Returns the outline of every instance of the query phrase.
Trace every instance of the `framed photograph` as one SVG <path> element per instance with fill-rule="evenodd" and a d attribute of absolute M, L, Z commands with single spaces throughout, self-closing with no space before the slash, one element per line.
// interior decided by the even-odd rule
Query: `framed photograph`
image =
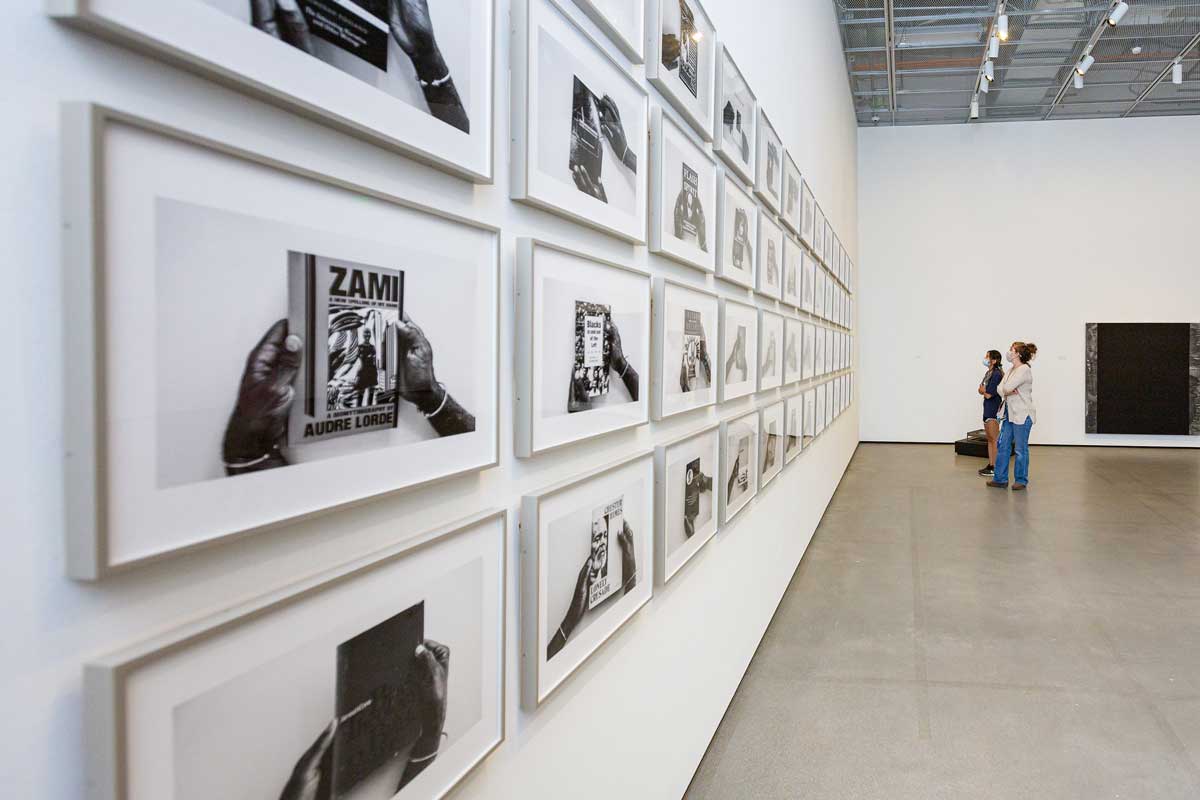
<path fill-rule="evenodd" d="M 655 420 L 714 404 L 716 400 L 716 383 L 711 358 L 719 328 L 719 304 L 716 294 L 660 277 L 655 279 L 654 322 L 654 351 L 657 355 L 652 384 L 652 413 Z"/>
<path fill-rule="evenodd" d="M 718 483 L 720 446 L 720 426 L 715 424 L 655 448 L 656 499 L 656 582 L 660 585 L 667 583 L 718 531 L 718 505 L 715 487 Z"/>
<path fill-rule="evenodd" d="M 760 413 L 756 409 L 743 415 L 722 422 L 720 430 L 721 440 L 721 466 L 718 489 L 721 493 L 721 522 L 726 525 L 758 492 L 759 439 Z"/>
<path fill-rule="evenodd" d="M 825 217 L 819 205 L 814 202 L 814 222 L 812 244 L 811 243 L 812 251 L 818 260 L 823 262 L 824 256 L 826 225 Z"/>
<path fill-rule="evenodd" d="M 644 60 L 645 0 L 575 0 L 575 2 L 633 64 L 641 64 Z"/>
<path fill-rule="evenodd" d="M 825 338 L 826 352 L 825 364 L 827 373 L 833 373 L 837 368 L 835 359 L 836 357 L 836 341 L 837 331 L 827 329 Z"/>
<path fill-rule="evenodd" d="M 803 406 L 802 419 L 803 430 L 802 449 L 807 448 L 816 437 L 817 432 L 816 417 L 816 388 L 811 388 L 803 392 L 802 399 Z"/>
<path fill-rule="evenodd" d="M 775 476 L 781 472 L 785 462 L 785 427 L 786 423 L 784 401 L 779 401 L 760 409 L 760 489 L 765 488 Z"/>
<path fill-rule="evenodd" d="M 782 221 L 787 228 L 794 233 L 800 233 L 802 226 L 802 180 L 800 171 L 790 152 L 785 151 L 784 158 L 783 192 L 782 209 L 780 215 Z"/>
<path fill-rule="evenodd" d="M 757 99 L 727 49 L 722 44 L 720 57 L 717 62 L 715 120 L 713 139 L 713 149 L 731 169 L 746 183 L 753 184 L 755 179 L 755 159 L 757 115 L 758 106 Z"/>
<path fill-rule="evenodd" d="M 802 331 L 804 323 L 792 316 L 784 316 L 784 335 L 783 384 L 788 385 L 800 381 L 801 376 Z"/>
<path fill-rule="evenodd" d="M 698 0 L 646 0 L 647 12 L 646 41 L 646 78 L 696 130 L 706 142 L 712 140 L 714 128 L 714 93 L 719 49 L 714 25 Z"/>
<path fill-rule="evenodd" d="M 654 454 L 648 451 L 522 497 L 521 507 L 523 677 L 522 702 L 527 711 L 536 709 L 652 597 L 654 501 Z"/>
<path fill-rule="evenodd" d="M 721 361 L 718 365 L 719 373 L 719 401 L 724 402 L 754 393 L 757 389 L 758 375 L 758 311 L 755 306 L 720 297 L 720 323 Z"/>
<path fill-rule="evenodd" d="M 718 168 L 712 158 L 657 105 L 652 111 L 651 146 L 653 177 L 651 198 L 650 251 L 709 272 L 715 271 L 716 262 L 715 222 L 717 205 Z"/>
<path fill-rule="evenodd" d="M 755 257 L 758 240 L 759 208 L 752 196 L 728 172 L 723 172 L 723 178 L 719 181 L 718 200 L 718 252 L 716 264 L 717 275 L 731 282 L 754 289 L 756 276 L 756 262 Z"/>
<path fill-rule="evenodd" d="M 826 397 L 825 408 L 825 416 L 824 421 L 825 427 L 831 426 L 834 416 L 833 412 L 834 406 L 833 385 L 833 381 L 828 381 L 823 386 L 825 390 Z"/>
<path fill-rule="evenodd" d="M 822 383 L 816 387 L 816 427 L 815 432 L 818 437 L 824 430 L 828 421 L 827 414 L 827 383 Z"/>
<path fill-rule="evenodd" d="M 840 237 L 835 236 L 834 250 L 835 254 L 834 259 L 835 266 L 834 271 L 839 283 L 844 283 L 844 260 L 845 252 L 840 241 Z"/>
<path fill-rule="evenodd" d="M 825 299 L 823 319 L 827 321 L 832 321 L 834 308 L 834 294 L 836 285 L 832 276 L 826 272 L 824 281 L 825 287 Z"/>
<path fill-rule="evenodd" d="M 803 442 L 803 398 L 801 393 L 785 398 L 785 463 L 790 463 L 802 452 Z"/>
<path fill-rule="evenodd" d="M 801 288 L 802 284 L 802 255 L 804 248 L 792 235 L 786 235 L 783 242 L 783 263 L 782 302 L 799 309 L 802 304 Z"/>
<path fill-rule="evenodd" d="M 518 457 L 529 457 L 556 447 L 647 423 L 649 406 L 641 379 L 649 374 L 651 278 L 644 272 L 532 238 L 517 239 L 517 283 L 516 424 L 514 444 Z"/>
<path fill-rule="evenodd" d="M 507 513 L 495 510 L 420 536 L 87 663 L 83 677 L 89 796 L 109 800 L 198 800 L 259 797 L 306 798 L 303 781 L 318 782 L 328 797 L 385 798 L 433 798 L 445 795 L 504 740 L 505 727 L 505 625 Z"/>
<path fill-rule="evenodd" d="M 824 376 L 829 370 L 827 368 L 827 337 L 829 332 L 824 326 L 816 325 L 815 342 L 815 376 L 818 377 Z"/>
<path fill-rule="evenodd" d="M 826 216 L 826 228 L 823 246 L 823 262 L 828 269 L 832 270 L 834 263 L 833 257 L 834 251 L 835 234 L 830 220 Z"/>
<path fill-rule="evenodd" d="M 817 261 L 807 248 L 802 248 L 800 253 L 801 265 L 801 300 L 799 306 L 801 310 L 811 314 L 815 314 L 815 283 L 818 270 Z"/>
<path fill-rule="evenodd" d="M 421 13 L 388 14 L 382 2 L 329 3 L 325 0 L 298 0 L 282 4 L 237 0 L 176 0 L 166 15 L 160 3 L 119 0 L 52 0 L 49 13 L 57 19 L 192 70 L 201 75 L 471 181 L 491 184 L 493 176 L 495 6 L 493 0 L 446 0 Z"/>
<path fill-rule="evenodd" d="M 816 376 L 815 367 L 815 339 L 817 326 L 804 321 L 803 325 L 801 357 L 801 380 L 808 380 Z"/>
<path fill-rule="evenodd" d="M 773 213 L 781 213 L 783 206 L 783 146 L 781 140 L 760 105 L 757 128 L 756 173 L 754 187 L 755 193 Z"/>
<path fill-rule="evenodd" d="M 756 277 L 757 291 L 773 299 L 779 299 L 782 294 L 782 266 L 785 235 L 783 230 L 775 221 L 773 216 L 760 208 L 758 232 L 758 260 Z"/>
<path fill-rule="evenodd" d="M 647 150 L 649 123 L 648 92 L 586 32 L 578 27 L 555 0 L 513 0 L 511 123 L 512 198 L 608 233 L 637 245 L 646 243 L 648 181 Z"/>
<path fill-rule="evenodd" d="M 801 177 L 801 224 L 798 232 L 802 242 L 810 249 L 815 247 L 814 240 L 816 205 L 812 191 L 806 180 Z"/>
<path fill-rule="evenodd" d="M 818 265 L 815 269 L 813 314 L 820 319 L 825 319 L 825 303 L 827 275 L 823 268 Z"/>
<path fill-rule="evenodd" d="M 497 229 L 423 208 L 374 186 L 323 173 L 315 163 L 291 164 L 282 153 L 257 151 L 235 136 L 217 141 L 172 125 L 91 104 L 67 104 L 62 108 L 65 334 L 72 367 L 65 372 L 66 522 L 69 575 L 86 581 L 242 533 L 313 515 L 380 494 L 491 467 L 498 462 L 499 235 Z M 452 319 L 441 312 L 449 306 L 464 312 Z"/>
<path fill-rule="evenodd" d="M 784 343 L 784 318 L 779 314 L 763 309 L 759 309 L 759 380 L 758 391 L 777 388 L 783 384 Z"/>

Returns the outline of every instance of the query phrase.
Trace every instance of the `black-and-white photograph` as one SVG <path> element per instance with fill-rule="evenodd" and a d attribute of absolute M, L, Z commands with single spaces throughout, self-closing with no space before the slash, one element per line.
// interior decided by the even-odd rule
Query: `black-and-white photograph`
<path fill-rule="evenodd" d="M 816 387 L 816 405 L 815 409 L 816 419 L 816 434 L 819 435 L 823 432 L 829 420 L 828 413 L 828 383 L 822 383 Z"/>
<path fill-rule="evenodd" d="M 525 390 L 518 393 L 516 452 L 522 458 L 567 443 L 643 423 L 649 419 L 650 279 L 645 273 L 530 239 L 519 239 L 518 244 L 518 311 L 521 341 L 517 351 L 517 380 Z"/>
<path fill-rule="evenodd" d="M 785 462 L 789 463 L 802 452 L 803 442 L 803 396 L 798 394 L 785 398 Z"/>
<path fill-rule="evenodd" d="M 760 106 L 758 121 L 758 140 L 756 154 L 756 167 L 755 192 L 773 213 L 781 213 L 783 206 L 783 160 L 784 150 L 782 142 Z"/>
<path fill-rule="evenodd" d="M 708 271 L 714 271 L 716 264 L 716 216 L 718 169 L 710 156 L 661 109 L 655 108 L 652 115 L 652 156 L 654 163 L 650 251 Z"/>
<path fill-rule="evenodd" d="M 823 263 L 829 268 L 833 268 L 833 264 L 835 233 L 831 221 L 827 215 L 825 218 L 825 235 L 823 245 Z"/>
<path fill-rule="evenodd" d="M 656 449 L 656 467 L 658 471 L 660 558 L 657 575 L 660 584 L 669 580 L 682 566 L 717 530 L 717 487 L 719 468 L 719 429 L 716 425 Z"/>
<path fill-rule="evenodd" d="M 799 309 L 802 304 L 801 290 L 802 286 L 802 264 L 804 247 L 792 236 L 788 235 L 783 238 L 783 272 L 781 292 L 781 298 L 783 302 Z"/>
<path fill-rule="evenodd" d="M 656 336 L 660 338 L 657 381 L 659 385 L 659 395 L 656 399 L 654 412 L 657 419 L 712 404 L 716 398 L 717 365 L 718 305 L 716 296 L 699 289 L 663 279 L 658 282 L 654 312 L 656 316 Z"/>
<path fill-rule="evenodd" d="M 397 100 L 422 109 L 449 126 L 470 133 L 470 93 L 480 89 L 470 85 L 471 61 L 484 55 L 474 50 L 466 23 L 474 15 L 491 13 L 491 6 L 469 0 L 315 0 L 203 0 L 210 5 L 254 27 L 267 38 L 284 43 L 378 89 Z"/>
<path fill-rule="evenodd" d="M 760 316 L 759 333 L 759 391 L 776 388 L 782 385 L 784 376 L 785 341 L 784 318 L 778 314 L 764 309 L 759 311 Z"/>
<path fill-rule="evenodd" d="M 648 80 L 663 92 L 664 96 L 688 121 L 706 142 L 713 137 L 713 103 L 716 60 L 715 29 L 698 0 L 650 0 L 649 13 L 651 28 L 648 32 L 649 43 L 646 75 Z"/>
<path fill-rule="evenodd" d="M 816 326 L 810 323 L 804 322 L 803 327 L 801 357 L 801 380 L 808 380 L 815 377 L 815 346 Z"/>
<path fill-rule="evenodd" d="M 443 796 L 503 739 L 505 514 L 493 514 L 458 529 L 430 535 L 427 546 L 408 551 L 398 544 L 367 561 L 334 569 L 289 596 L 267 595 L 89 665 L 85 680 L 87 699 L 119 710 L 120 723 L 110 730 L 88 732 L 103 737 L 90 751 L 121 755 L 111 772 L 128 776 L 127 797 L 178 800 L 279 798 L 283 800 L 383 800 Z"/>
<path fill-rule="evenodd" d="M 817 261 L 806 248 L 802 248 L 801 256 L 801 296 L 800 309 L 811 314 L 815 312 L 815 285 L 817 270 Z"/>
<path fill-rule="evenodd" d="M 754 393 L 758 389 L 759 339 L 759 321 L 758 310 L 753 306 L 726 299 L 721 299 L 721 361 L 718 366 L 721 377 L 721 402 Z"/>
<path fill-rule="evenodd" d="M 819 205 L 814 203 L 814 218 L 812 244 L 812 251 L 818 261 L 824 261 L 825 244 L 826 222 L 824 214 Z"/>
<path fill-rule="evenodd" d="M 784 324 L 783 384 L 795 383 L 801 379 L 801 359 L 803 322 L 792 317 L 784 317 Z"/>
<path fill-rule="evenodd" d="M 818 266 L 815 270 L 813 310 L 813 314 L 820 319 L 824 319 L 826 315 L 825 308 L 826 287 L 827 281 L 827 274 L 823 269 Z"/>
<path fill-rule="evenodd" d="M 756 143 L 757 99 L 726 48 L 722 46 L 718 69 L 718 83 L 716 97 L 716 124 L 713 148 L 731 168 L 746 182 L 754 182 L 754 160 Z"/>
<path fill-rule="evenodd" d="M 534 708 L 581 664 L 651 596 L 653 583 L 654 455 L 648 452 L 523 497 L 521 526 L 526 558 L 527 603 L 522 603 L 525 615 L 525 705 Z"/>
<path fill-rule="evenodd" d="M 825 295 L 824 310 L 822 315 L 824 319 L 832 321 L 834 305 L 834 292 L 836 285 L 832 276 L 827 273 L 824 275 L 825 291 Z"/>
<path fill-rule="evenodd" d="M 816 437 L 818 432 L 816 418 L 816 389 L 808 389 L 803 394 L 803 411 L 802 415 L 803 433 L 802 449 L 807 448 Z"/>
<path fill-rule="evenodd" d="M 751 195 L 729 174 L 725 174 L 721 182 L 719 244 L 717 262 L 717 274 L 728 281 L 752 288 L 756 285 L 756 258 L 758 246 L 759 207 Z"/>
<path fill-rule="evenodd" d="M 722 469 L 718 490 L 722 493 L 723 521 L 728 523 L 754 496 L 758 490 L 759 442 L 759 428 L 760 416 L 758 411 L 754 411 L 721 424 Z"/>
<path fill-rule="evenodd" d="M 819 377 L 824 375 L 828 372 L 826 359 L 827 355 L 827 348 L 826 344 L 827 340 L 828 330 L 822 326 L 816 326 L 815 350 L 815 375 Z"/>
<path fill-rule="evenodd" d="M 780 473 L 785 462 L 785 452 L 786 424 L 784 403 L 782 400 L 763 408 L 761 412 L 760 435 L 761 462 L 760 469 L 760 486 L 765 487 L 776 476 Z"/>
<path fill-rule="evenodd" d="M 769 213 L 759 211 L 757 282 L 756 290 L 774 299 L 779 299 L 782 294 L 783 272 L 783 255 L 785 235 L 783 230 Z"/>
<path fill-rule="evenodd" d="M 811 189 L 806 180 L 801 177 L 801 223 L 799 232 L 802 242 L 810 248 L 814 248 L 814 238 L 816 203 Z"/>
<path fill-rule="evenodd" d="M 791 153 L 785 152 L 783 162 L 783 186 L 782 207 L 780 215 L 783 222 L 793 233 L 799 233 L 802 225 L 802 180 L 800 171 Z"/>

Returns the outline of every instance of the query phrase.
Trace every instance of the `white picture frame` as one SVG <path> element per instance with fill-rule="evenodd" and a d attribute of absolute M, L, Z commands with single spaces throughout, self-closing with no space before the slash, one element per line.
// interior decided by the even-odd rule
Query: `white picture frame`
<path fill-rule="evenodd" d="M 783 258 L 783 276 L 781 290 L 781 298 L 782 302 L 797 309 L 802 307 L 803 261 L 804 246 L 794 236 L 788 235 L 784 237 Z"/>
<path fill-rule="evenodd" d="M 783 370 L 783 385 L 790 385 L 800 381 L 802 372 L 803 333 L 803 321 L 787 314 L 784 318 L 784 347 Z"/>
<path fill-rule="evenodd" d="M 713 363 L 719 331 L 719 301 L 715 293 L 663 277 L 655 277 L 654 282 L 654 362 L 651 394 L 653 419 L 658 420 L 715 404 L 717 399 L 717 375 Z M 683 389 L 685 382 L 691 388 Z"/>
<path fill-rule="evenodd" d="M 810 250 L 814 248 L 814 234 L 816 211 L 816 205 L 813 193 L 806 179 L 801 177 L 801 226 L 798 232 L 801 240 Z"/>
<path fill-rule="evenodd" d="M 644 29 L 646 17 L 644 0 L 574 0 L 576 4 L 605 34 L 629 60 L 633 64 L 642 64 L 644 60 Z"/>
<path fill-rule="evenodd" d="M 647 90 L 590 34 L 578 26 L 557 0 L 513 0 L 513 23 L 511 103 L 511 198 L 636 244 L 645 244 L 647 235 L 649 102 Z M 617 109 L 620 136 L 610 125 L 601 125 L 600 116 L 612 116 L 608 103 Z"/>
<path fill-rule="evenodd" d="M 776 301 L 782 297 L 783 270 L 783 254 L 785 235 L 784 231 L 776 222 L 772 214 L 760 208 L 758 228 L 758 245 L 756 275 L 756 291 Z"/>
<path fill-rule="evenodd" d="M 815 364 L 815 356 L 816 348 L 815 344 L 816 326 L 808 321 L 803 323 L 802 335 L 801 370 L 800 377 L 803 382 L 816 377 Z"/>
<path fill-rule="evenodd" d="M 784 399 L 785 407 L 785 463 L 790 464 L 803 452 L 803 398 L 801 394 L 794 394 Z"/>
<path fill-rule="evenodd" d="M 766 487 L 782 470 L 785 464 L 786 424 L 784 401 L 781 399 L 760 409 L 760 491 Z"/>
<path fill-rule="evenodd" d="M 779 213 L 782 207 L 783 187 L 783 160 L 784 150 L 782 141 L 760 105 L 757 127 L 756 168 L 754 187 L 755 193 L 772 213 Z"/>
<path fill-rule="evenodd" d="M 646 0 L 647 23 L 645 27 L 646 78 L 687 121 L 707 143 L 713 139 L 714 98 L 717 63 L 720 50 L 714 25 L 699 0 Z M 668 36 L 680 43 L 677 53 L 663 46 Z"/>
<path fill-rule="evenodd" d="M 758 483 L 760 414 L 758 410 L 752 410 L 744 414 L 722 421 L 720 429 L 721 441 L 721 469 L 717 490 L 720 494 L 721 525 L 728 524 L 758 493 Z"/>
<path fill-rule="evenodd" d="M 826 228 L 827 228 L 826 219 L 820 205 L 814 202 L 814 219 L 813 238 L 811 246 L 812 252 L 819 262 L 824 262 L 824 247 Z"/>
<path fill-rule="evenodd" d="M 646 380 L 650 372 L 651 328 L 651 287 L 649 274 L 633 267 L 606 261 L 544 240 L 522 237 L 517 240 L 517 283 L 516 422 L 513 442 L 518 457 L 526 458 L 573 443 L 646 424 L 649 418 Z M 597 318 L 602 327 L 594 354 L 578 350 L 588 318 Z M 594 367 L 583 367 L 576 362 L 594 356 L 600 363 Z M 580 379 L 586 384 L 587 397 L 576 396 Z M 618 333 L 615 341 L 608 332 L 614 327 Z M 612 352 L 619 340 L 621 354 Z"/>
<path fill-rule="evenodd" d="M 748 184 L 753 184 L 755 179 L 755 161 L 757 141 L 758 100 L 726 47 L 722 44 L 720 57 L 717 62 L 713 138 L 713 150 L 740 179 Z"/>
<path fill-rule="evenodd" d="M 719 322 L 721 349 L 721 361 L 717 366 L 718 372 L 719 402 L 725 402 L 757 392 L 758 376 L 758 312 L 755 306 L 725 298 L 720 298 Z"/>
<path fill-rule="evenodd" d="M 649 450 L 521 497 L 522 605 L 522 706 L 532 712 L 549 699 L 580 667 L 651 599 L 653 589 L 655 476 L 653 452 Z M 572 597 L 586 579 L 589 597 L 577 619 L 573 619 Z M 626 524 L 631 533 L 634 576 L 626 575 L 627 553 L 621 541 Z M 594 566 L 595 558 L 604 558 L 604 567 Z"/>
<path fill-rule="evenodd" d="M 650 251 L 707 272 L 715 272 L 718 241 L 716 228 L 718 168 L 716 163 L 699 144 L 656 105 L 651 114 L 651 162 L 653 171 L 650 207 Z"/>
<path fill-rule="evenodd" d="M 441 797 L 459 783 L 505 740 L 506 679 L 507 511 L 495 509 L 409 539 L 90 661 L 83 668 L 88 797 L 98 800 L 187 800 L 204 797 L 275 797 L 307 758 L 320 758 L 320 742 L 330 749 L 340 743 L 332 724 L 346 701 L 360 695 L 378 648 L 417 642 L 412 669 L 442 670 L 446 686 L 445 727 L 436 759 L 404 785 L 403 797 Z M 394 781 L 423 743 L 411 741 L 420 725 L 411 712 L 403 730 L 393 732 L 407 757 L 382 762 L 377 771 Z M 340 773 L 337 757 L 331 756 L 335 774 Z M 227 724 L 235 712 L 238 724 Z"/>
<path fill-rule="evenodd" d="M 784 317 L 772 311 L 759 308 L 759 370 L 758 392 L 777 388 L 783 384 L 784 343 Z"/>
<path fill-rule="evenodd" d="M 253 27 L 248 4 L 200 0 L 176 0 L 165 15 L 160 4 L 149 0 L 47 0 L 48 14 L 62 22 L 196 72 L 202 76 L 475 183 L 494 182 L 495 0 L 462 0 L 435 4 L 430 13 L 433 31 L 441 37 L 432 45 L 440 55 L 439 72 L 447 68 L 457 105 L 438 103 L 440 118 L 431 112 L 424 92 L 437 91 L 442 99 L 446 88 L 424 89 L 415 62 L 390 39 L 385 21 L 355 9 L 364 34 L 357 53 L 333 42 L 333 37 L 309 32 L 313 55 Z M 430 73 L 427 82 L 442 77 Z"/>
<path fill-rule="evenodd" d="M 260 149 L 262 142 L 223 131 L 219 137 L 164 115 L 154 119 L 94 104 L 69 102 L 61 108 L 64 300 L 65 347 L 79 355 L 65 375 L 64 401 L 67 575 L 89 580 L 293 520 L 310 517 L 375 496 L 492 467 L 499 461 L 499 229 L 413 204 L 370 176 L 334 174 L 331 164 L 281 149 Z M 272 338 L 295 342 L 297 363 L 309 356 L 301 335 L 285 340 L 289 312 L 289 249 L 402 269 L 410 287 L 405 304 L 429 349 L 443 401 L 439 419 L 408 399 L 397 402 L 393 427 L 288 447 L 286 416 L 260 425 L 238 409 L 239 391 L 248 390 L 247 353 L 283 363 L 289 358 Z M 457 303 L 471 323 L 439 319 L 428 304 Z M 150 311 L 153 335 L 147 336 L 143 320 Z M 422 243 L 445 240 L 435 253 Z M 292 402 L 301 393 L 294 376 Z"/>
<path fill-rule="evenodd" d="M 755 287 L 757 269 L 756 258 L 758 243 L 759 206 L 749 192 L 741 186 L 734 176 L 723 170 L 718 183 L 718 213 L 716 274 L 725 280 L 751 289 Z"/>
<path fill-rule="evenodd" d="M 799 234 L 802 227 L 802 178 L 801 173 L 790 150 L 784 150 L 784 164 L 783 187 L 780 214 L 780 218 L 784 225 L 793 233 Z"/>
<path fill-rule="evenodd" d="M 713 423 L 655 448 L 656 513 L 656 553 L 655 568 L 656 584 L 661 586 L 669 582 L 718 531 L 719 506 L 716 489 L 720 464 L 720 425 Z"/>

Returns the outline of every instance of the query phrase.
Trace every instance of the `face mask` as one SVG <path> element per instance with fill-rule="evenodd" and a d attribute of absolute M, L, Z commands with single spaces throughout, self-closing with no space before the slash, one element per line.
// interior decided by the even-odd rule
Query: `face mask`
<path fill-rule="evenodd" d="M 1006 355 L 1006 359 L 1010 364 L 1014 362 L 1014 356 L 1012 352 L 1011 351 Z"/>
<path fill-rule="evenodd" d="M 991 363 L 990 359 L 983 359 L 982 363 L 985 368 L 989 368 L 991 367 Z"/>

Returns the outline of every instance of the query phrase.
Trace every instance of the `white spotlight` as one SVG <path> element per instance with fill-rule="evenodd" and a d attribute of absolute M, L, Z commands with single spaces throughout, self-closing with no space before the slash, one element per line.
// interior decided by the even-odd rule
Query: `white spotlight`
<path fill-rule="evenodd" d="M 1007 41 L 1009 34 L 1009 22 L 1007 14 L 1000 14 L 997 19 L 997 31 L 1000 40 Z"/>
<path fill-rule="evenodd" d="M 1096 58 L 1089 53 L 1079 60 L 1075 68 L 1077 75 L 1084 76 L 1094 63 Z"/>
<path fill-rule="evenodd" d="M 1106 21 L 1109 26 L 1116 26 L 1127 12 L 1130 9 L 1127 3 L 1122 0 L 1114 5 L 1110 10 L 1108 17 Z"/>
<path fill-rule="evenodd" d="M 999 57 L 1000 39 L 994 35 L 989 39 L 989 51 L 988 49 L 989 58 L 995 59 Z"/>
<path fill-rule="evenodd" d="M 1084 80 L 1082 75 L 1076 73 L 1073 77 L 1074 85 L 1075 89 L 1079 90 L 1083 89 L 1084 85 Z"/>
<path fill-rule="evenodd" d="M 1183 66 L 1181 62 L 1177 62 L 1172 65 L 1172 83 L 1176 85 L 1181 85 L 1183 82 Z"/>
<path fill-rule="evenodd" d="M 970 119 L 977 119 L 979 116 L 979 102 L 977 96 L 971 100 L 970 107 Z"/>
<path fill-rule="evenodd" d="M 989 60 L 985 62 L 983 76 L 989 82 L 994 81 L 994 66 L 993 61 Z"/>
<path fill-rule="evenodd" d="M 990 90 L 990 86 L 989 82 L 985 79 L 979 81 L 978 91 L 987 94 Z"/>

